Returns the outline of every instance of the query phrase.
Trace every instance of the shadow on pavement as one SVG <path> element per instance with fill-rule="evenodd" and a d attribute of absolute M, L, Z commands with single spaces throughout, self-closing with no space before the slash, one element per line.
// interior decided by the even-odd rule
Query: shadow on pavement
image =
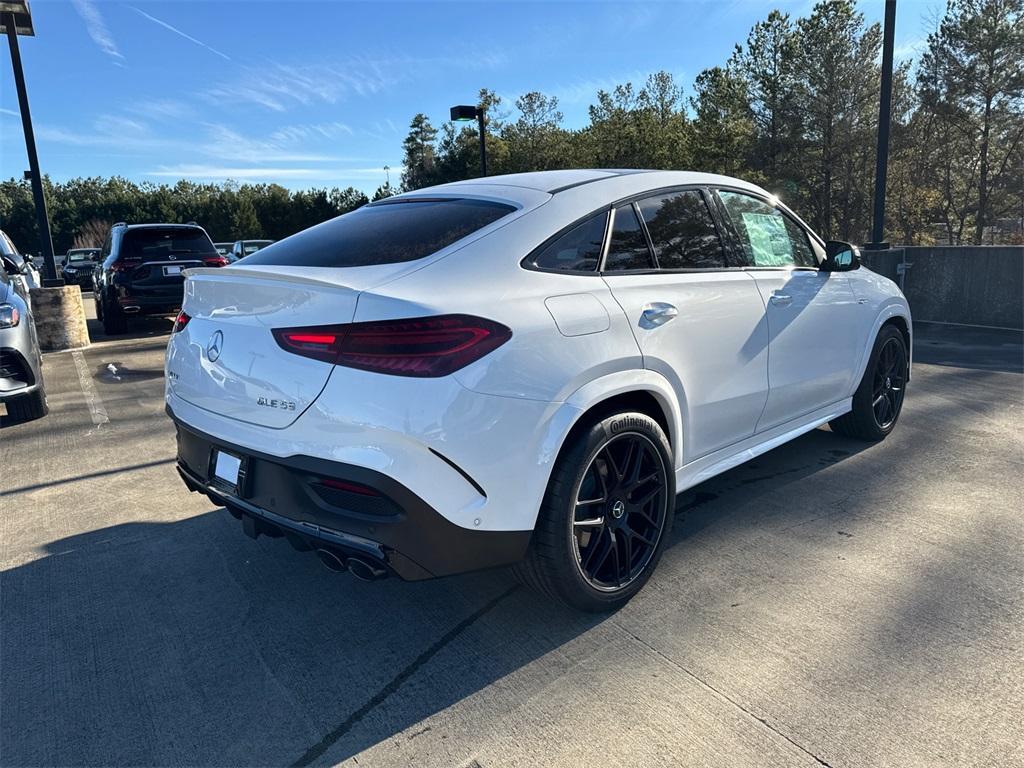
<path fill-rule="evenodd" d="M 282 540 L 248 541 L 227 511 L 217 510 L 170 524 L 130 523 L 51 541 L 45 557 L 4 571 L 4 661 L 0 674 L 4 714 L 0 729 L 5 764 L 311 764 L 329 752 L 330 761 L 342 760 L 387 739 L 553 651 L 607 619 L 565 611 L 517 585 L 506 571 L 492 571 L 430 582 L 406 583 L 393 579 L 366 585 L 326 571 L 309 553 L 296 553 Z M 679 511 L 689 518 L 676 530 L 658 576 L 686 559 L 687 540 L 709 525 L 756 526 L 743 502 L 840 462 L 865 446 L 819 430 L 708 482 L 681 498 Z"/>
<path fill-rule="evenodd" d="M 999 372 L 1024 373 L 1024 332 L 1012 330 L 951 326 L 934 323 L 914 323 L 914 363 L 920 363 Z"/>

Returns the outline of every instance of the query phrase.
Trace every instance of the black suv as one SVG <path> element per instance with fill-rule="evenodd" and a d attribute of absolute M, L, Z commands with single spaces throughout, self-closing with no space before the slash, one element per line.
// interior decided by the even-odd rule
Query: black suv
<path fill-rule="evenodd" d="M 106 334 L 124 333 L 127 329 L 128 318 L 134 315 L 173 315 L 180 311 L 183 299 L 184 270 L 189 268 L 227 266 L 227 260 L 218 253 L 206 231 L 196 224 L 151 224 L 129 225 L 120 223 L 113 226 L 100 254 L 101 263 L 97 268 L 93 277 L 97 317 L 102 321 Z"/>

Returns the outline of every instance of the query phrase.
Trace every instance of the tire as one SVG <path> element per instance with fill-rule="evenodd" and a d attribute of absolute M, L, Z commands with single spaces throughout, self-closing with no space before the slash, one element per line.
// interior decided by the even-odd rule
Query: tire
<path fill-rule="evenodd" d="M 41 418 L 48 414 L 48 406 L 44 390 L 41 387 L 28 394 L 15 397 L 6 401 L 7 416 L 0 416 L 0 427 L 30 421 Z"/>
<path fill-rule="evenodd" d="M 119 308 L 108 302 L 104 301 L 102 312 L 102 321 L 105 335 L 116 335 L 126 333 L 128 323 L 125 315 L 121 312 Z"/>
<path fill-rule="evenodd" d="M 578 432 L 562 452 L 553 469 L 526 558 L 512 569 L 519 579 L 530 588 L 573 608 L 590 612 L 604 612 L 620 608 L 642 589 L 659 561 L 671 531 L 675 501 L 675 481 L 671 447 L 661 427 L 650 416 L 637 412 L 621 412 L 596 421 Z"/>
<path fill-rule="evenodd" d="M 891 324 L 882 327 L 875 341 L 870 359 L 860 384 L 854 395 L 852 411 L 828 423 L 834 432 L 848 437 L 875 442 L 882 440 L 894 429 L 899 417 L 905 395 L 908 369 L 908 356 L 906 343 L 901 332 Z"/>

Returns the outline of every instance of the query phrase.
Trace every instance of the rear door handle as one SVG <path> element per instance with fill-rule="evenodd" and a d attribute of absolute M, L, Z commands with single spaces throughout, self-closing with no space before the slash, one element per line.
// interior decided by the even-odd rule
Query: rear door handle
<path fill-rule="evenodd" d="M 789 295 L 777 293 L 773 293 L 770 299 L 772 303 L 778 306 L 788 306 L 792 304 L 792 297 Z"/>
<path fill-rule="evenodd" d="M 656 302 L 645 305 L 642 311 L 641 324 L 645 327 L 656 327 L 666 323 L 678 316 L 678 311 L 676 307 L 668 303 L 660 302 Z"/>

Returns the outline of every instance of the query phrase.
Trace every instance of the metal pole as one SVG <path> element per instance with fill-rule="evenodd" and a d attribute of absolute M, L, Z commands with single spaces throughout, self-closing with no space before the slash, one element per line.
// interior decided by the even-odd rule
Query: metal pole
<path fill-rule="evenodd" d="M 487 176 L 486 152 L 485 139 L 485 109 L 481 107 L 477 107 L 477 114 L 480 137 L 480 154 L 481 160 L 482 176 Z"/>
<path fill-rule="evenodd" d="M 57 278 L 53 249 L 34 136 L 18 41 L 14 13 L 7 13 L 5 23 L 19 103 L 29 163 L 42 254 L 44 258 L 44 287 L 58 287 L 64 285 L 64 281 Z"/>
<path fill-rule="evenodd" d="M 896 9 L 896 0 L 886 0 L 883 41 L 883 50 L 876 164 L 872 242 L 870 248 L 879 249 L 887 247 L 887 243 L 883 242 L 885 219 L 885 203 L 891 112 L 894 36 Z"/>

